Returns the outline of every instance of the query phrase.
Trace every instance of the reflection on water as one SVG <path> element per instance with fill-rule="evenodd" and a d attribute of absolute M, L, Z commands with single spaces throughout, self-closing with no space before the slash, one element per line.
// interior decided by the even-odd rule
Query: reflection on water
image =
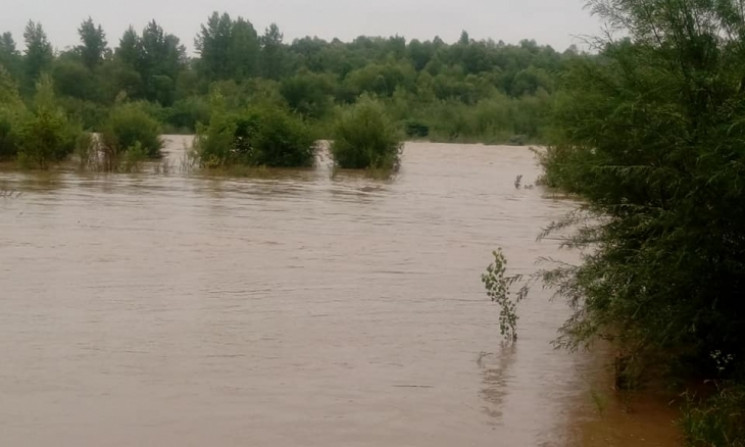
<path fill-rule="evenodd" d="M 508 385 L 508 375 L 510 367 L 515 355 L 516 347 L 514 344 L 503 344 L 498 354 L 481 352 L 477 361 L 483 372 L 483 388 L 481 392 L 483 398 L 487 404 L 484 408 L 484 412 L 490 417 L 490 423 L 496 425 L 502 425 L 503 405 L 503 401 L 509 390 Z M 488 362 L 492 357 L 496 357 L 496 361 Z"/>
<path fill-rule="evenodd" d="M 47 446 L 216 445 L 343 446 L 561 445 L 577 398 L 587 390 L 576 374 L 585 359 L 553 350 L 549 343 L 568 310 L 539 289 L 520 305 L 520 338 L 515 348 L 501 348 L 495 307 L 486 297 L 479 278 L 496 246 L 502 246 L 514 273 L 530 273 L 538 256 L 558 255 L 555 242 L 535 243 L 540 228 L 567 210 L 567 204 L 544 196 L 539 189 L 514 189 L 515 177 L 531 184 L 538 173 L 532 153 L 520 148 L 415 143 L 407 145 L 400 174 L 386 182 L 347 172 L 332 173 L 327 161 L 311 171 L 269 171 L 251 179 L 207 176 L 178 169 L 186 139 L 170 136 L 166 160 L 172 167 L 158 174 L 0 173 L 0 188 L 21 191 L 23 196 L 0 201 L 0 445 Z"/>

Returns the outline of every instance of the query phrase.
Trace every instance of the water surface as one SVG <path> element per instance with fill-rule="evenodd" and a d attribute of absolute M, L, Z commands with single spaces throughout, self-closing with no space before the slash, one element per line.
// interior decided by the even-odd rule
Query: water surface
<path fill-rule="evenodd" d="M 539 174 L 533 154 L 527 148 L 419 143 L 407 144 L 400 175 L 387 182 L 345 172 L 332 177 L 326 159 L 314 170 L 272 173 L 256 178 L 224 178 L 185 174 L 178 169 L 184 138 L 169 137 L 171 169 L 165 174 L 0 173 L 0 188 L 21 191 L 19 198 L 0 198 L 0 445 L 47 446 L 247 446 L 508 446 L 565 445 L 576 404 L 588 390 L 579 373 L 584 357 L 554 350 L 549 344 L 569 310 L 538 287 L 520 307 L 519 342 L 512 348 L 502 349 L 498 332 L 498 309 L 488 301 L 479 278 L 496 247 L 503 246 L 512 273 L 533 273 L 539 256 L 559 256 L 556 241 L 535 242 L 538 231 L 572 205 L 546 196 L 541 189 L 514 188 L 517 174 L 529 185 Z"/>

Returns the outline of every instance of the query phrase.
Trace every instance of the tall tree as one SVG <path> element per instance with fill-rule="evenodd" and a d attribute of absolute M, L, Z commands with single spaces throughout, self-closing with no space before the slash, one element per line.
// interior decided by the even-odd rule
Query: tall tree
<path fill-rule="evenodd" d="M 285 49 L 283 43 L 283 35 L 276 24 L 272 23 L 265 31 L 264 35 L 260 38 L 261 48 L 260 68 L 262 76 L 271 79 L 278 79 L 283 76 L 285 69 Z"/>
<path fill-rule="evenodd" d="M 255 75 L 259 48 L 259 42 L 258 35 L 252 24 L 241 17 L 233 21 L 227 13 L 220 15 L 215 11 L 209 18 L 206 24 L 202 24 L 200 33 L 195 40 L 195 46 L 200 56 L 200 70 L 209 80 L 218 80 L 231 79 L 240 80 Z"/>
<path fill-rule="evenodd" d="M 233 24 L 229 15 L 225 13 L 220 16 L 217 12 L 213 12 L 206 24 L 201 24 L 201 31 L 195 39 L 195 48 L 197 53 L 200 54 L 200 68 L 203 74 L 212 80 L 225 79 L 230 76 L 228 68 L 228 49 L 230 45 Z"/>
<path fill-rule="evenodd" d="M 233 22 L 227 54 L 228 66 L 228 71 L 233 78 L 239 80 L 256 75 L 257 73 L 257 65 L 260 49 L 259 37 L 253 25 L 239 16 L 236 21 Z"/>
<path fill-rule="evenodd" d="M 117 60 L 126 67 L 133 69 L 137 72 L 142 83 L 142 95 L 146 100 L 157 101 L 164 105 L 171 105 L 175 99 L 176 85 L 177 78 L 186 65 L 185 48 L 176 36 L 167 33 L 153 20 L 147 24 L 140 37 L 131 27 L 125 32 L 115 53 Z M 132 77 L 128 76 L 129 83 Z"/>
<path fill-rule="evenodd" d="M 82 23 L 78 29 L 78 33 L 80 37 L 82 44 L 76 48 L 81 58 L 83 63 L 88 69 L 92 70 L 101 63 L 107 51 L 107 42 L 104 31 L 100 25 L 96 26 L 90 17 Z"/>
<path fill-rule="evenodd" d="M 51 43 L 49 42 L 41 24 L 29 21 L 24 32 L 24 38 L 26 46 L 24 62 L 25 74 L 25 87 L 27 91 L 33 91 L 36 82 L 41 74 L 50 69 L 53 59 L 53 52 Z"/>
<path fill-rule="evenodd" d="M 704 1 L 680 0 L 594 0 L 590 6 L 612 24 L 624 28 L 629 38 L 605 42 L 597 58 L 577 61 L 563 77 L 564 89 L 557 101 L 555 144 L 544 158 L 548 182 L 584 196 L 589 210 L 599 217 L 575 236 L 573 243 L 594 248 L 580 267 L 552 276 L 563 280 L 563 289 L 578 306 L 578 312 L 565 328 L 576 343 L 597 334 L 616 340 L 631 359 L 639 360 L 652 353 L 656 364 L 665 359 L 678 368 L 709 378 L 745 380 L 745 302 L 741 291 L 745 288 L 745 153 L 745 18 L 740 0 Z M 716 441 L 705 445 L 726 445 Z"/>
<path fill-rule="evenodd" d="M 137 66 L 140 57 L 141 47 L 140 37 L 131 25 L 124 33 L 119 41 L 119 45 L 115 51 L 115 57 L 121 62 L 133 68 Z"/>
<path fill-rule="evenodd" d="M 21 55 L 16 46 L 16 44 L 10 32 L 4 32 L 0 37 L 0 66 L 2 66 L 6 69 L 8 74 L 18 80 L 20 73 L 21 61 L 22 63 Z"/>

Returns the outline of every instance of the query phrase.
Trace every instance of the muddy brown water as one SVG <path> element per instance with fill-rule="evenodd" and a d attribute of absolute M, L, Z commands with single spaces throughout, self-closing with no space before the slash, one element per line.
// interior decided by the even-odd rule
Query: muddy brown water
<path fill-rule="evenodd" d="M 206 177 L 182 172 L 178 167 L 186 137 L 168 137 L 171 168 L 164 174 L 0 173 L 0 189 L 19 191 L 18 197 L 0 197 L 0 445 L 9 446 L 506 446 L 569 445 L 575 443 L 577 410 L 587 403 L 587 354 L 553 350 L 550 343 L 569 311 L 563 302 L 547 300 L 550 293 L 537 286 L 520 306 L 519 341 L 511 349 L 500 346 L 496 307 L 486 298 L 480 279 L 495 247 L 503 247 L 512 273 L 532 273 L 540 256 L 563 256 L 554 240 L 535 241 L 540 229 L 573 205 L 547 196 L 540 188 L 515 189 L 515 177 L 523 174 L 523 184 L 531 184 L 539 174 L 533 154 L 525 148 L 407 143 L 400 175 L 387 182 L 345 172 L 332 177 L 327 159 L 313 170 L 274 172 L 251 178 Z"/>

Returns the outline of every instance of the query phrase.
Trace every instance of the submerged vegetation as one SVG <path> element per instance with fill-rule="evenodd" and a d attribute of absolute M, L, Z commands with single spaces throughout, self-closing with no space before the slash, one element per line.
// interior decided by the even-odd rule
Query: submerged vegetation
<path fill-rule="evenodd" d="M 545 272 L 544 280 L 568 298 L 576 311 L 563 328 L 560 343 L 572 348 L 603 338 L 619 348 L 617 366 L 625 386 L 638 385 L 650 373 L 675 378 L 679 383 L 700 385 L 684 406 L 681 424 L 691 445 L 745 445 L 745 302 L 741 297 L 745 275 L 745 46 L 745 2 L 738 0 L 590 0 L 592 11 L 629 37 L 599 41 L 596 55 L 579 55 L 573 48 L 562 53 L 528 40 L 516 45 L 471 39 L 465 31 L 457 43 L 362 36 L 349 43 L 306 37 L 287 44 L 276 24 L 259 34 L 249 20 L 213 13 L 202 26 L 195 41 L 198 56 L 189 58 L 180 40 L 152 21 L 140 32 L 129 28 L 111 49 L 103 29 L 88 18 L 79 27 L 80 46 L 56 53 L 39 23 L 27 23 L 22 53 L 9 33 L 0 35 L 0 160 L 43 169 L 76 154 L 81 165 L 109 171 L 133 170 L 140 161 L 160 157 L 161 132 L 196 132 L 194 158 L 205 169 L 312 166 L 318 139 L 331 139 L 330 151 L 338 167 L 395 170 L 400 162 L 402 137 L 468 142 L 551 143 L 541 158 L 547 185 L 580 197 L 583 208 L 547 231 L 579 225 L 567 245 L 584 249 L 583 263 Z M 526 292 L 510 297 L 504 257 L 499 252 L 482 278 L 490 297 L 501 306 L 500 328 L 507 339 L 516 339 L 517 303 Z"/>
<path fill-rule="evenodd" d="M 151 136 L 157 127 L 166 132 L 200 133 L 203 149 L 212 124 L 226 119 L 245 128 L 253 120 L 262 121 L 262 131 L 253 137 L 251 154 L 224 153 L 208 148 L 202 163 L 209 165 L 239 161 L 264 166 L 308 165 L 307 151 L 295 152 L 294 146 L 305 146 L 305 127 L 314 129 L 313 137 L 329 139 L 339 130 L 340 120 L 362 98 L 375 103 L 387 124 L 405 131 L 407 137 L 449 141 L 522 144 L 545 140 L 553 93 L 564 64 L 578 57 L 574 48 L 562 53 L 527 40 L 513 46 L 502 42 L 472 40 L 465 31 L 457 42 L 407 40 L 398 36 L 387 38 L 361 36 L 351 42 L 329 41 L 308 37 L 286 43 L 278 26 L 273 24 L 260 34 L 247 19 L 215 13 L 208 17 L 195 37 L 196 57 L 189 57 L 179 38 L 166 32 L 154 19 L 140 31 L 130 27 L 113 43 L 90 17 L 79 26 L 80 45 L 56 52 L 40 23 L 29 22 L 23 35 L 24 47 L 19 49 L 11 33 L 0 35 L 0 158 L 16 159 L 27 110 L 41 120 L 37 126 L 65 126 L 57 122 L 63 118 L 86 131 L 103 134 L 102 145 L 112 154 L 122 155 L 137 144 L 149 159 L 159 156 L 159 143 Z M 49 78 L 56 98 L 55 116 L 33 107 L 36 85 L 43 76 Z M 293 129 L 295 141 L 280 142 L 270 134 L 286 127 Z M 212 99 L 217 93 L 224 97 L 223 107 L 215 112 Z M 55 156 L 35 163 L 44 166 L 60 157 Z M 374 163 L 392 164 L 393 157 Z M 213 112 L 233 118 L 212 117 Z"/>
<path fill-rule="evenodd" d="M 381 104 L 371 98 L 364 98 L 344 111 L 332 130 L 333 141 L 330 146 L 330 150 L 336 165 L 342 168 L 360 169 L 371 168 L 386 171 L 396 170 L 399 166 L 402 145 L 397 129 L 388 119 Z"/>
<path fill-rule="evenodd" d="M 593 11 L 628 34 L 629 38 L 602 42 L 598 58 L 575 60 L 563 76 L 555 109 L 555 137 L 543 160 L 547 183 L 584 198 L 584 212 L 557 225 L 581 224 L 569 244 L 588 249 L 581 266 L 550 271 L 548 278 L 574 305 L 577 313 L 565 324 L 563 341 L 570 346 L 587 343 L 598 337 L 612 341 L 619 349 L 623 371 L 638 379 L 655 372 L 694 385 L 698 392 L 686 410 L 682 425 L 691 445 L 745 445 L 745 401 L 742 390 L 745 379 L 745 306 L 742 295 L 745 277 L 745 182 L 745 126 L 745 83 L 745 29 L 744 2 L 733 0 L 715 2 L 686 0 L 633 2 L 622 0 L 592 0 Z"/>
<path fill-rule="evenodd" d="M 219 94 L 212 99 L 212 110 L 210 122 L 206 125 L 199 125 L 195 142 L 195 152 L 201 165 L 207 168 L 221 168 L 237 165 L 275 167 L 307 167 L 313 164 L 315 152 L 315 138 L 309 127 L 297 116 L 284 110 L 266 106 L 248 107 L 239 112 L 227 112 L 224 99 Z"/>
<path fill-rule="evenodd" d="M 102 144 L 115 154 L 123 154 L 133 150 L 138 150 L 145 156 L 149 158 L 159 158 L 163 143 L 160 137 L 160 124 L 144 110 L 141 104 L 137 103 L 116 104 L 111 110 L 107 119 L 102 126 L 101 133 Z"/>

